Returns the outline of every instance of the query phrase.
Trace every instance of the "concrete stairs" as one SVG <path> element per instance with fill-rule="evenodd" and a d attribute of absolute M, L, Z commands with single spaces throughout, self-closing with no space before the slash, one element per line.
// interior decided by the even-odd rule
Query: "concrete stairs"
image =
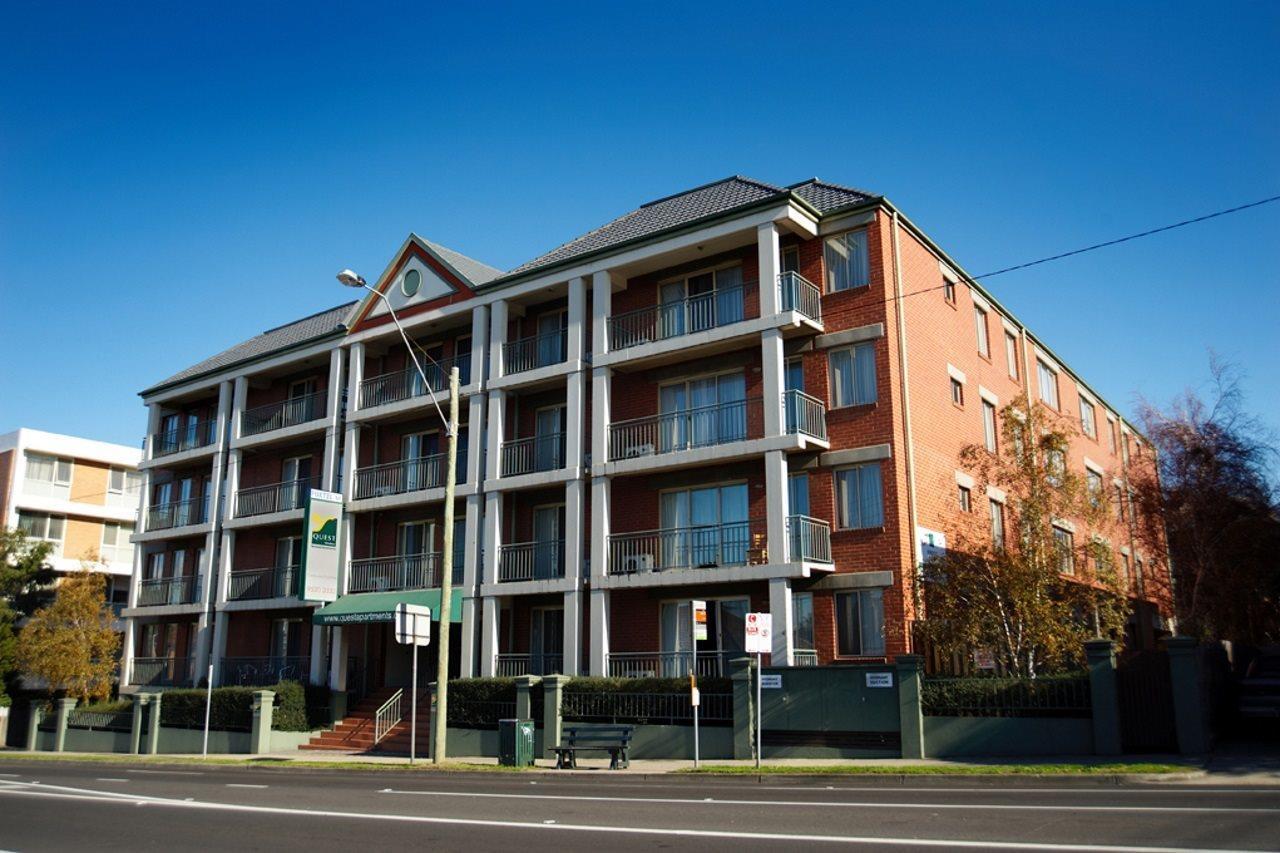
<path fill-rule="evenodd" d="M 385 689 L 374 693 L 364 699 L 352 709 L 347 717 L 340 721 L 330 730 L 323 732 L 299 748 L 303 750 L 338 751 L 350 753 L 408 754 L 410 749 L 409 696 L 404 697 L 404 719 L 387 734 L 380 743 L 374 744 L 374 718 L 379 707 L 395 694 L 395 689 Z M 425 755 L 427 750 L 430 709 L 428 697 L 420 695 L 418 714 L 418 755 Z"/>

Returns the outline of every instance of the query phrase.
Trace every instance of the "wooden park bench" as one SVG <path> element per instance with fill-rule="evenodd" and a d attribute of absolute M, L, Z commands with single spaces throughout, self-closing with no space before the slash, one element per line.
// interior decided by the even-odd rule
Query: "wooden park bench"
<path fill-rule="evenodd" d="M 576 757 L 578 752 L 591 750 L 609 753 L 611 757 L 610 770 L 629 768 L 628 750 L 634 733 L 634 725 L 614 725 L 612 726 L 563 726 L 561 743 L 551 748 L 557 755 L 557 769 L 576 768 Z"/>

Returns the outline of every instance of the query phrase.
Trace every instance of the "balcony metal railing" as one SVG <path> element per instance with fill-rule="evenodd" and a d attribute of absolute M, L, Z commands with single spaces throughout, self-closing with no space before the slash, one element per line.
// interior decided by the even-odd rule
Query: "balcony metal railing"
<path fill-rule="evenodd" d="M 561 578 L 565 577 L 564 556 L 564 540 L 557 540 L 511 544 L 500 546 L 499 563 L 499 582 L 509 582 Z"/>
<path fill-rule="evenodd" d="M 427 395 L 428 390 L 439 393 L 447 390 L 450 371 L 456 365 L 459 370 L 459 381 L 462 386 L 469 384 L 471 369 L 471 351 L 433 362 L 422 362 L 423 373 L 426 377 L 425 384 L 422 375 L 413 367 L 369 378 L 362 381 L 359 388 L 358 409 L 364 409 L 389 404 L 416 397 Z"/>
<path fill-rule="evenodd" d="M 612 316 L 608 319 L 610 350 L 618 350 L 693 333 L 726 325 L 746 319 L 744 288 L 754 286 L 756 282 L 747 282 L 740 286 L 716 290 Z"/>
<path fill-rule="evenodd" d="M 524 675 L 542 675 L 561 674 L 563 670 L 563 653 L 500 653 L 495 656 L 495 674 L 499 677 L 514 677 Z"/>
<path fill-rule="evenodd" d="M 305 504 L 311 490 L 319 486 L 321 480 L 317 477 L 309 477 L 268 485 L 239 489 L 236 495 L 235 516 L 239 518 L 302 509 Z"/>
<path fill-rule="evenodd" d="M 816 650 L 809 650 L 793 649 L 792 655 L 794 667 L 815 667 L 819 665 L 818 656 Z"/>
<path fill-rule="evenodd" d="M 146 657 L 134 657 L 129 683 L 136 686 L 182 686 L 190 683 L 190 673 L 193 665 L 189 658 Z"/>
<path fill-rule="evenodd" d="M 780 304 L 782 311 L 795 311 L 816 322 L 821 322 L 821 291 L 817 286 L 796 272 L 784 272 L 778 276 Z"/>
<path fill-rule="evenodd" d="M 558 432 L 502 442 L 501 449 L 501 465 L 500 476 L 507 477 L 530 473 L 557 470 L 565 466 L 565 433 Z"/>
<path fill-rule="evenodd" d="M 146 529 L 149 531 L 175 528 L 207 522 L 207 506 L 204 498 L 195 498 L 191 500 L 171 502 L 150 507 L 148 511 Z"/>
<path fill-rule="evenodd" d="M 229 579 L 228 600 L 237 601 L 298 596 L 299 592 L 300 571 L 297 565 L 231 570 Z"/>
<path fill-rule="evenodd" d="M 173 429 L 152 434 L 152 457 L 156 458 L 212 445 L 217 439 L 217 422 L 213 420 L 206 420 Z"/>
<path fill-rule="evenodd" d="M 806 435 L 823 441 L 827 440 L 826 413 L 825 405 L 818 399 L 798 390 L 787 390 L 783 394 L 784 426 L 787 434 Z"/>
<path fill-rule="evenodd" d="M 510 375 L 567 361 L 567 329 L 562 329 L 555 332 L 541 334 L 503 343 L 503 375 Z"/>
<path fill-rule="evenodd" d="M 672 569 L 707 568 L 760 564 L 767 563 L 766 540 L 766 523 L 763 519 L 738 522 L 662 529 L 609 536 L 609 574 L 623 575 Z"/>
<path fill-rule="evenodd" d="M 388 496 L 441 487 L 445 486 L 447 454 L 441 453 L 424 457 L 407 459 L 356 469 L 354 497 L 360 499 Z M 466 481 L 467 465 L 467 452 L 461 435 L 457 456 L 456 482 L 460 484 Z"/>
<path fill-rule="evenodd" d="M 817 562 L 828 563 L 832 562 L 831 545 L 831 530 L 829 522 L 801 515 L 794 515 L 787 518 L 787 526 L 789 555 L 788 559 L 792 562 Z"/>
<path fill-rule="evenodd" d="M 221 658 L 220 678 L 221 686 L 268 686 L 277 684 L 283 681 L 307 681 L 310 673 L 310 656 L 267 656 L 265 657 L 225 657 Z"/>
<path fill-rule="evenodd" d="M 306 423 L 325 416 L 326 392 L 320 391 L 306 395 L 258 407 L 244 411 L 241 416 L 241 436 L 251 436 Z"/>
<path fill-rule="evenodd" d="M 610 425 L 609 460 L 614 461 L 731 443 L 763 437 L 763 404 L 761 398 L 749 398 L 616 422 Z"/>
<path fill-rule="evenodd" d="M 352 593 L 362 592 L 433 588 L 440 585 L 442 561 L 442 552 L 435 551 L 416 554 L 353 560 L 351 564 L 348 591 Z M 459 567 L 455 558 L 454 579 L 460 580 Z"/>
<path fill-rule="evenodd" d="M 686 677 L 694 664 L 694 658 L 690 651 L 672 652 L 625 652 L 608 654 L 608 676 L 623 678 Z M 717 651 L 705 652 L 700 650 L 697 655 L 696 668 L 698 677 L 716 677 L 729 675 L 729 662 L 734 659 L 748 656 L 743 651 Z"/>
<path fill-rule="evenodd" d="M 139 607 L 151 606 L 187 604 L 198 603 L 200 595 L 199 575 L 193 574 L 173 577 L 140 580 L 137 603 Z"/>

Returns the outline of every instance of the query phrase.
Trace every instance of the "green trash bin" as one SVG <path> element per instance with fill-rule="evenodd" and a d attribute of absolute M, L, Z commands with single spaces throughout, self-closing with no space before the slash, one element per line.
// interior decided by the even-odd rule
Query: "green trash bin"
<path fill-rule="evenodd" d="M 530 720 L 504 719 L 499 721 L 499 763 L 503 766 L 531 766 L 534 762 L 534 722 Z"/>

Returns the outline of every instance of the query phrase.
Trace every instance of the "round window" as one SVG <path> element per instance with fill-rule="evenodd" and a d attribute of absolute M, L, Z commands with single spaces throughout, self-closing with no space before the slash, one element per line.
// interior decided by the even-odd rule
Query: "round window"
<path fill-rule="evenodd" d="M 418 292 L 421 284 L 421 273 L 416 269 L 409 269 L 404 275 L 402 281 L 402 289 L 405 296 L 412 297 Z"/>

